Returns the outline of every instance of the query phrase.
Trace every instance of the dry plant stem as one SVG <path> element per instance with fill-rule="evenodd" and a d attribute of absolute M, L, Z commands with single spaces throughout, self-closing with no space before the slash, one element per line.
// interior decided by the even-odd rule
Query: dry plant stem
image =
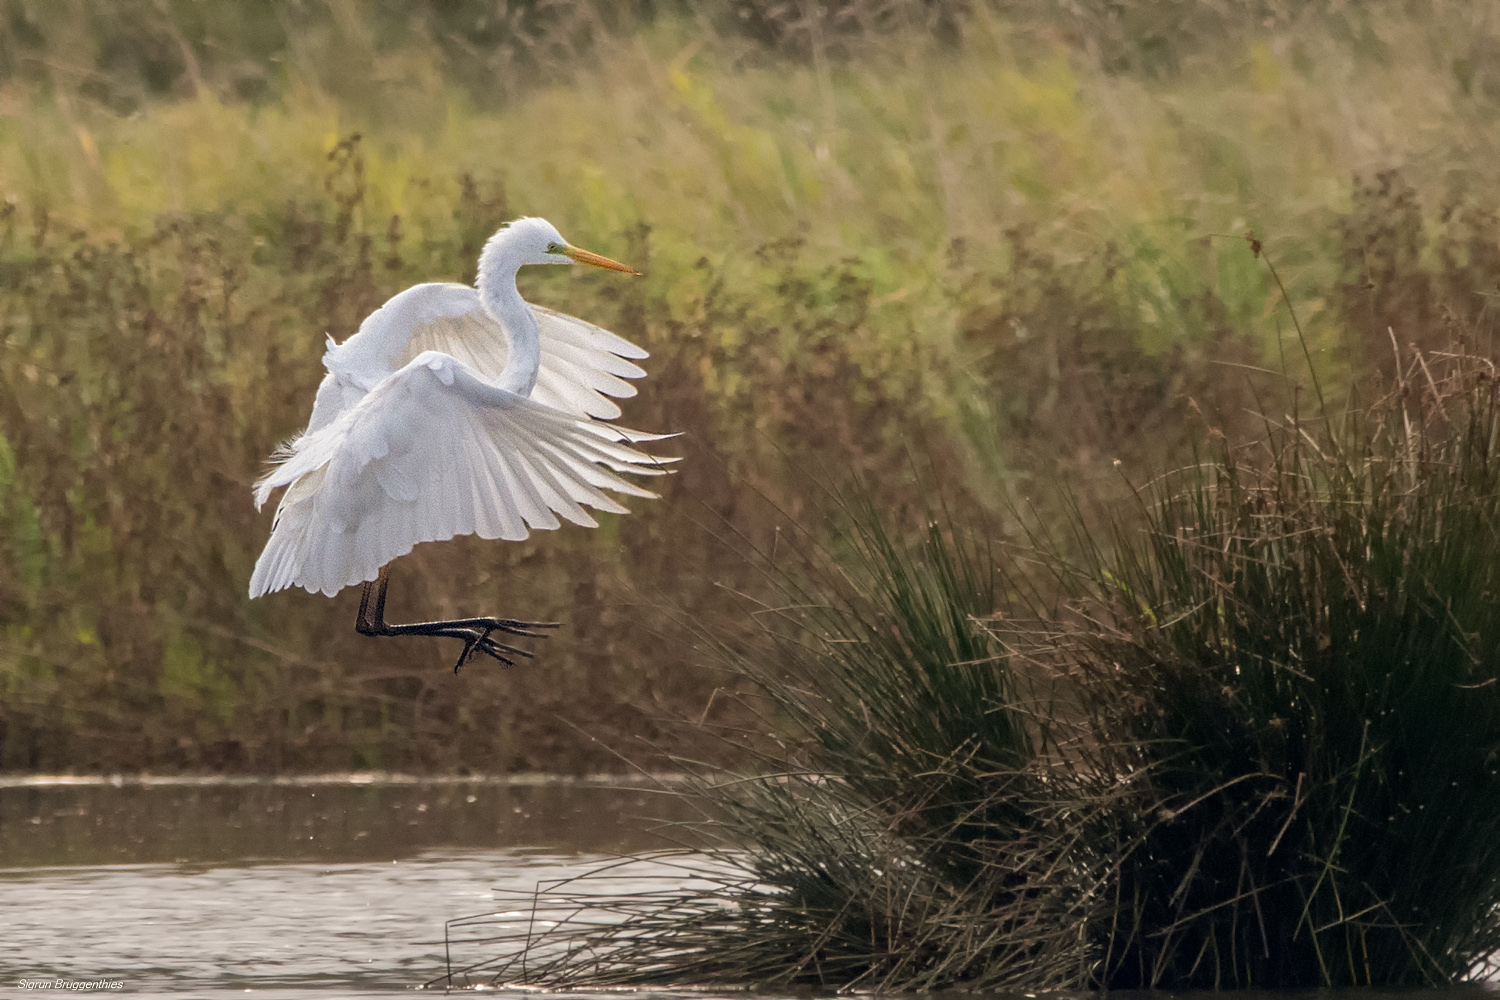
<path fill-rule="evenodd" d="M 490 656 L 506 666 L 515 666 L 511 656 L 532 657 L 532 652 L 490 639 L 491 632 L 498 631 L 513 635 L 540 638 L 546 638 L 534 629 L 557 628 L 560 623 L 539 623 L 489 617 L 480 617 L 394 625 L 385 622 L 384 611 L 390 572 L 388 567 L 381 569 L 377 580 L 364 584 L 355 630 L 364 636 L 379 637 L 410 635 L 452 637 L 464 640 L 464 648 L 453 668 L 456 674 L 476 651 Z"/>

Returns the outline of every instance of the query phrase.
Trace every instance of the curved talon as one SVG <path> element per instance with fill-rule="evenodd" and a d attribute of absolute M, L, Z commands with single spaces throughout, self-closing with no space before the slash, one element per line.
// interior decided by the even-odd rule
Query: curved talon
<path fill-rule="evenodd" d="M 513 662 L 489 649 L 484 644 L 487 640 L 487 634 L 474 633 L 472 637 L 466 639 L 464 648 L 453 668 L 453 673 L 458 674 L 463 666 L 470 658 L 476 649 L 494 657 L 506 666 L 514 666 Z"/>
<path fill-rule="evenodd" d="M 496 658 L 504 661 L 509 665 L 514 665 L 505 656 L 512 655 L 529 659 L 534 658 L 534 654 L 530 651 L 485 638 L 480 641 L 479 646 L 483 651 Z"/>
<path fill-rule="evenodd" d="M 463 637 L 465 644 L 464 649 L 454 666 L 454 674 L 459 673 L 463 665 L 468 662 L 476 651 L 491 657 L 507 667 L 514 667 L 515 663 L 507 653 L 530 658 L 532 654 L 524 650 L 497 642 L 489 637 L 489 629 L 482 630 L 460 629 L 454 631 L 455 637 Z"/>
<path fill-rule="evenodd" d="M 459 673 L 462 667 L 471 657 L 476 650 L 492 657 L 507 667 L 514 667 L 515 663 L 508 654 L 526 658 L 533 658 L 534 654 L 529 651 L 498 642 L 488 637 L 491 630 L 487 629 L 481 633 L 473 632 L 465 641 L 465 649 L 454 666 L 454 674 Z"/>

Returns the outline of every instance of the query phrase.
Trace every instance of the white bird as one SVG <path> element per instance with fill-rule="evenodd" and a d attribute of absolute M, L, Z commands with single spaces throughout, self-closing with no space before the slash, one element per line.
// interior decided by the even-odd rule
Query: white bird
<path fill-rule="evenodd" d="M 617 474 L 660 475 L 663 461 L 630 446 L 667 437 L 631 431 L 605 422 L 621 414 L 610 398 L 636 394 L 628 380 L 646 374 L 631 361 L 648 357 L 640 347 L 590 323 L 524 302 L 515 284 L 521 265 L 583 263 L 634 274 L 634 268 L 568 244 L 549 222 L 525 217 L 503 227 L 486 243 L 479 261 L 477 287 L 450 283 L 422 283 L 399 293 L 370 315 L 343 345 L 328 339 L 325 368 L 308 427 L 273 455 L 274 466 L 254 487 L 256 508 L 285 486 L 269 539 L 248 584 L 251 598 L 293 586 L 331 596 L 349 584 L 365 584 L 356 629 L 365 635 L 442 635 L 465 640 L 455 671 L 477 650 L 510 665 L 506 654 L 530 655 L 489 637 L 495 631 L 527 636 L 545 625 L 490 617 L 391 625 L 383 621 L 389 563 L 420 543 L 469 534 L 509 540 L 525 540 L 529 529 L 557 529 L 560 517 L 583 526 L 597 526 L 584 507 L 624 514 L 625 508 L 601 491 L 655 497 Z"/>

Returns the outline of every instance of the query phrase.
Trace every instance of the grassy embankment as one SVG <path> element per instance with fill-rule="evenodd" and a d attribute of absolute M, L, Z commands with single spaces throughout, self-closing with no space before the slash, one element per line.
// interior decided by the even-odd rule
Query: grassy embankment
<path fill-rule="evenodd" d="M 265 23 L 143 4 L 123 48 L 108 4 L 72 20 L 24 4 L 6 45 L 0 128 L 0 380 L 0 617 L 0 767 L 17 768 L 596 767 L 632 735 L 660 736 L 659 717 L 731 711 L 680 636 L 638 605 L 667 601 L 702 619 L 729 606 L 717 584 L 744 582 L 700 522 L 763 539 L 773 528 L 755 489 L 798 509 L 799 465 L 861 472 L 888 510 L 910 503 L 909 444 L 982 504 L 1030 501 L 1045 522 L 1064 515 L 1050 475 L 1069 473 L 1090 505 L 1121 497 L 1110 460 L 1157 469 L 1181 456 L 1207 420 L 1238 436 L 1252 392 L 1280 391 L 1216 360 L 1262 366 L 1280 355 L 1277 290 L 1241 244 L 1207 236 L 1259 232 L 1285 272 L 1325 384 L 1336 390 L 1366 358 L 1386 358 L 1386 324 L 1423 343 L 1446 321 L 1471 324 L 1493 279 L 1496 78 L 1483 55 L 1500 35 L 1494 16 L 1461 4 L 1373 5 L 1352 12 L 1253 17 L 1204 1 L 1163 20 L 1091 18 L 1041 4 L 981 6 L 938 27 L 786 23 L 672 15 L 626 25 L 576 7 L 543 24 L 469 30 L 414 14 L 410 30 L 365 6 L 295 9 Z M 325 331 L 341 339 L 386 295 L 419 279 L 469 279 L 480 241 L 515 214 L 544 214 L 577 242 L 642 266 L 644 280 L 554 272 L 524 277 L 525 293 L 635 338 L 653 350 L 652 374 L 625 420 L 644 429 L 687 429 L 684 468 L 656 502 L 595 532 L 542 533 L 523 545 L 447 542 L 402 561 L 392 596 L 398 614 L 499 611 L 570 623 L 538 668 L 448 675 L 430 644 L 360 641 L 349 627 L 355 595 L 242 597 L 270 517 L 251 512 L 247 491 L 269 449 L 305 421 Z"/>

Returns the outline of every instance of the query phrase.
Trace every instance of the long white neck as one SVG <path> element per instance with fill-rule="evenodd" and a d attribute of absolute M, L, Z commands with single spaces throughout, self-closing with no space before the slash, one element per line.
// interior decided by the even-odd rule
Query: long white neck
<path fill-rule="evenodd" d="M 534 315 L 518 291 L 515 278 L 522 262 L 507 244 L 503 229 L 488 241 L 481 255 L 478 268 L 477 287 L 482 304 L 503 327 L 508 347 L 506 366 L 495 381 L 500 387 L 524 396 L 529 396 L 536 384 L 540 363 L 539 329 Z"/>

